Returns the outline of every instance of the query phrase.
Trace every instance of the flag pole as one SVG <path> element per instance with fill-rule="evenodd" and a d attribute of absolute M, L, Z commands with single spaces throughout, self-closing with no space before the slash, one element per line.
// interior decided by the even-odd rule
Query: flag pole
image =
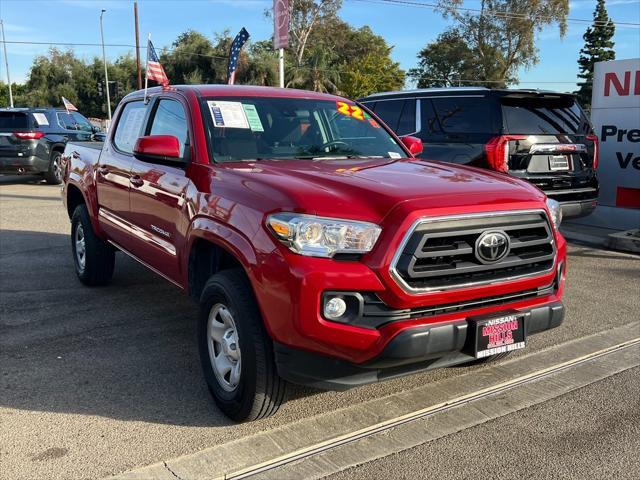
<path fill-rule="evenodd" d="M 280 88 L 284 88 L 284 48 L 280 48 L 279 51 L 279 78 Z"/>
<path fill-rule="evenodd" d="M 145 69 L 145 78 L 144 99 L 144 103 L 146 106 L 147 100 L 148 77 L 148 65 L 149 51 L 149 47 L 151 39 L 151 35 L 149 32 L 148 36 L 148 40 L 147 51 Z"/>

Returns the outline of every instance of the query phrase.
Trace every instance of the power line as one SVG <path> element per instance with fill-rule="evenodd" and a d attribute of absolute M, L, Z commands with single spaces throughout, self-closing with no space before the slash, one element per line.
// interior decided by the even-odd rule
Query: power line
<path fill-rule="evenodd" d="M 0 43 L 13 44 L 41 45 L 62 46 L 74 47 L 75 46 L 94 46 L 98 47 L 102 45 L 98 43 L 57 42 L 10 41 L 2 42 L 0 39 Z M 214 60 L 228 61 L 228 57 L 192 52 L 181 51 L 177 49 L 168 49 L 166 48 L 162 51 L 179 55 L 197 56 L 201 57 L 210 58 Z M 335 73 L 352 75 L 355 73 L 349 70 L 327 69 L 320 69 L 310 66 L 303 65 L 291 67 L 295 70 L 314 70 L 329 73 Z M 452 79 L 456 82 L 472 84 L 501 83 L 508 81 L 508 79 L 498 80 Z M 518 84 L 576 84 L 576 81 L 519 81 Z M 135 48 L 135 45 L 129 44 L 105 44 L 105 47 L 120 47 Z M 424 80 L 445 82 L 453 80 L 446 78 L 430 78 L 424 77 Z M 141 45 L 140 49 L 147 48 L 147 47 Z"/>
<path fill-rule="evenodd" d="M 485 16 L 504 17 L 508 18 L 527 19 L 532 18 L 533 14 L 503 11 L 464 7 L 444 7 L 438 4 L 428 3 L 410 0 L 351 0 L 365 3 L 384 4 L 389 4 L 399 6 L 403 6 L 427 8 L 433 10 L 448 10 L 473 13 Z M 602 22 L 591 19 L 567 18 L 566 22 L 586 23 L 605 26 L 610 22 Z M 615 25 L 639 28 L 640 23 L 629 22 L 609 21 Z M 552 16 L 540 16 L 540 18 L 555 20 Z"/>

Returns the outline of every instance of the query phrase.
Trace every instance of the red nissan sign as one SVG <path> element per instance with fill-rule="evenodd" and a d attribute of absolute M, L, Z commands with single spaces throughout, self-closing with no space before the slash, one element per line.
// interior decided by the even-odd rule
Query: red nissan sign
<path fill-rule="evenodd" d="M 274 24 L 274 49 L 288 48 L 289 42 L 289 9 L 288 0 L 274 0 L 273 6 Z"/>

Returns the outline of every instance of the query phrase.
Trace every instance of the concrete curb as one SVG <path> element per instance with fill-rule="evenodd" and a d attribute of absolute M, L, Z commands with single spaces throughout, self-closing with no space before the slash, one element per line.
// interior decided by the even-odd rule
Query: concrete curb
<path fill-rule="evenodd" d="M 612 249 L 617 250 L 635 253 L 640 253 L 640 229 L 630 230 L 607 235 L 607 246 Z"/>

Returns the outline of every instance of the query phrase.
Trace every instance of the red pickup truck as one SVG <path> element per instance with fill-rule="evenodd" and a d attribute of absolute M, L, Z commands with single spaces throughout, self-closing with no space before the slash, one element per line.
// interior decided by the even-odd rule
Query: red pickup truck
<path fill-rule="evenodd" d="M 95 144 L 69 143 L 65 149 L 63 198 L 71 221 L 72 252 L 78 277 L 86 286 L 105 285 L 113 275 L 116 251 L 128 254 L 200 302 L 199 349 L 206 382 L 221 411 L 239 422 L 272 415 L 283 401 L 287 381 L 330 389 L 343 389 L 428 369 L 495 358 L 524 347 L 529 335 L 559 326 L 564 317 L 563 296 L 567 245 L 558 230 L 562 215 L 557 203 L 528 183 L 501 173 L 414 158 L 423 149 L 420 140 L 410 137 L 399 138 L 365 107 L 341 97 L 289 89 L 211 85 L 151 89 L 145 103 L 142 91 L 129 94 L 118 106 L 110 132 L 100 151 Z"/>

